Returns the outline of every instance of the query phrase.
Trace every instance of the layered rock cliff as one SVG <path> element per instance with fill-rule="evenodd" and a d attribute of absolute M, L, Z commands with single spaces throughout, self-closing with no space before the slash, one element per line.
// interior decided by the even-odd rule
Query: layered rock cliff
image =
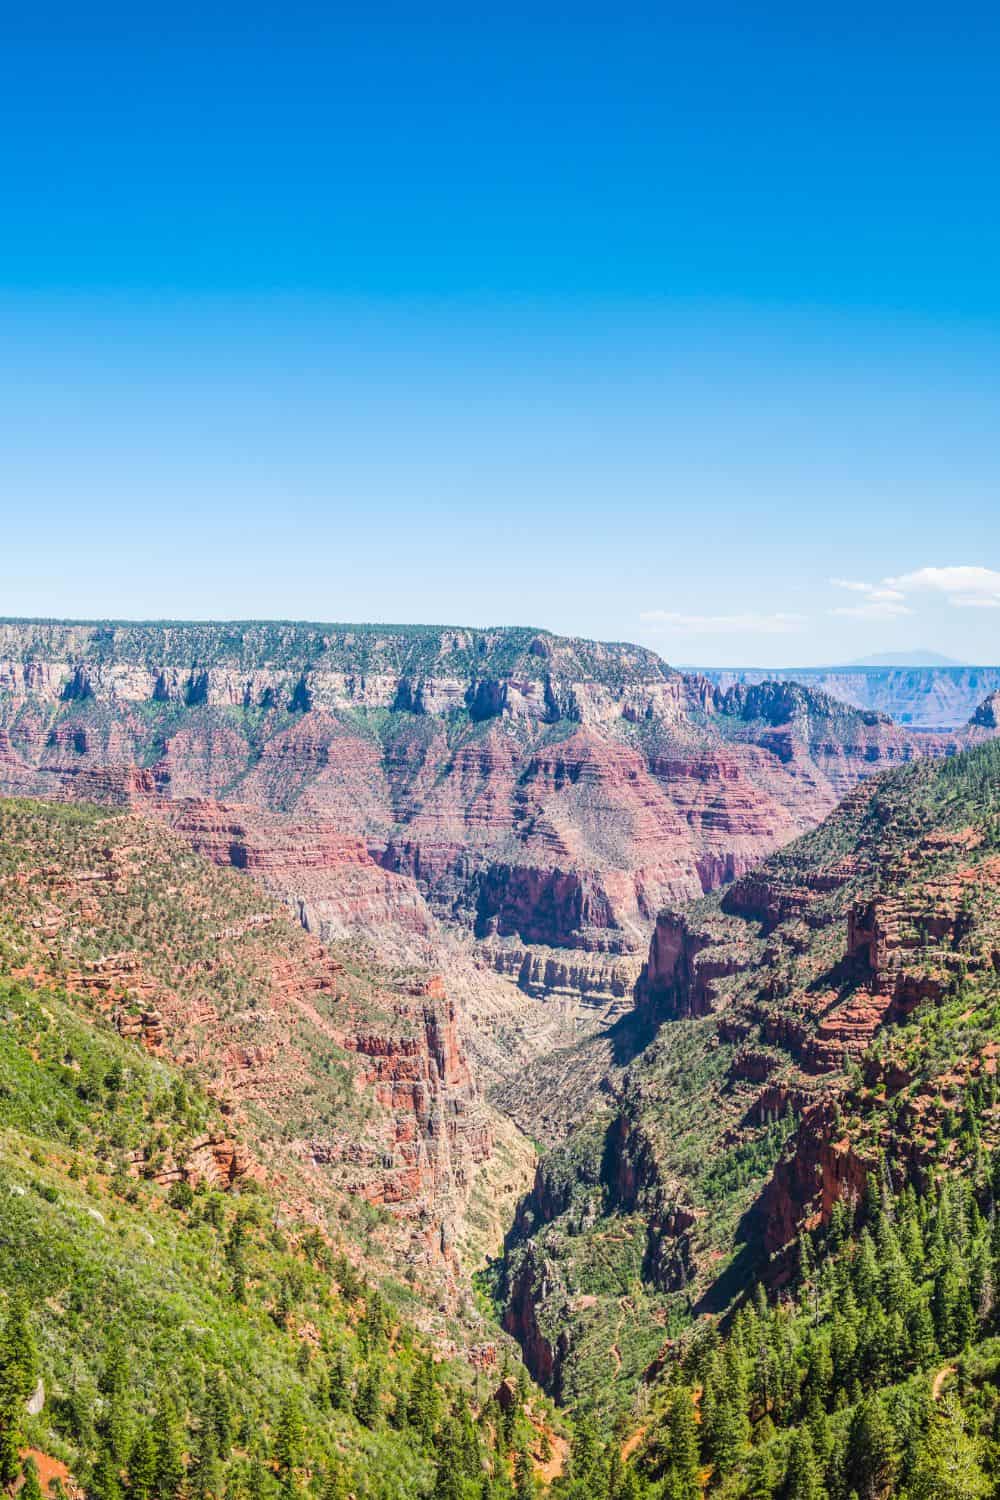
<path fill-rule="evenodd" d="M 825 1225 L 837 1201 L 853 1213 L 886 1172 L 894 1188 L 961 1164 L 964 1151 L 1000 1144 L 1000 1113 L 986 1112 L 972 1145 L 963 1135 L 967 1093 L 996 1072 L 995 1016 L 1000 989 L 1000 747 L 988 743 L 940 766 L 916 765 L 856 789 L 824 824 L 718 894 L 660 914 L 637 989 L 637 1016 L 657 1035 L 624 1072 L 607 1074 L 611 1097 L 603 1114 L 575 1133 L 544 1162 L 510 1239 L 506 1264 L 508 1323 L 553 1389 L 580 1391 L 596 1380 L 614 1345 L 634 1349 L 633 1375 L 654 1357 L 648 1319 L 680 1330 L 700 1313 L 720 1313 L 759 1276 L 781 1282 L 793 1265 L 796 1236 Z M 643 1290 L 623 1306 L 614 1280 L 626 1284 L 630 1266 Z"/>
<path fill-rule="evenodd" d="M 386 1247 L 397 1267 L 405 1262 L 454 1282 L 457 1251 L 467 1238 L 465 1219 L 481 1173 L 489 1170 L 496 1132 L 507 1128 L 487 1106 L 470 1068 L 458 1006 L 441 977 L 413 964 L 398 968 L 384 952 L 376 962 L 357 941 L 336 947 L 309 934 L 259 883 L 208 863 L 187 841 L 199 842 L 222 864 L 255 866 L 281 878 L 289 860 L 326 878 L 332 856 L 375 881 L 363 888 L 367 914 L 391 911 L 391 921 L 426 921 L 419 897 L 393 909 L 396 880 L 373 864 L 363 846 L 301 827 L 293 844 L 263 841 L 231 812 L 205 804 L 177 809 L 187 821 L 186 838 L 143 816 L 0 799 L 0 932 L 8 965 L 15 977 L 62 984 L 138 1045 L 195 1069 L 254 1150 L 253 1160 L 223 1135 L 196 1142 L 184 1162 L 131 1157 L 132 1165 L 163 1179 L 222 1186 L 264 1167 L 305 1212 L 312 1201 L 327 1209 L 364 1200 L 391 1211 Z"/>
<path fill-rule="evenodd" d="M 433 957 L 432 937 L 436 925 L 415 883 L 378 865 L 362 839 L 340 833 L 331 822 L 317 818 L 307 820 L 270 814 L 260 809 L 219 803 L 204 798 L 153 804 L 149 808 L 214 864 L 247 872 L 293 908 L 306 930 L 326 942 L 361 936 L 377 942 L 382 959 L 397 956 L 426 961 Z"/>
<path fill-rule="evenodd" d="M 213 858 L 245 863 L 292 900 L 315 931 L 336 934 L 346 921 L 365 925 L 391 908 L 394 923 L 417 937 L 430 910 L 476 934 L 490 962 L 533 992 L 567 992 L 603 1008 L 630 993 L 658 909 L 714 890 L 819 820 L 859 779 L 919 755 L 944 755 L 995 731 L 981 724 L 949 736 L 913 735 L 874 713 L 858 713 L 799 687 L 775 684 L 722 690 L 701 677 L 683 676 L 642 648 L 563 639 L 538 631 L 265 624 L 155 625 L 9 622 L 0 626 L 0 791 L 140 807 L 203 804 L 177 821 Z M 209 802 L 238 808 L 235 834 L 199 828 Z M 339 868 L 335 893 L 319 870 L 327 856 Z"/>

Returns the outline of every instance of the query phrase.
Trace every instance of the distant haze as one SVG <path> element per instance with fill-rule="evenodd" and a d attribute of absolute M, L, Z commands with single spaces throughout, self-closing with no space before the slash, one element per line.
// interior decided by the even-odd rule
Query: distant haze
<path fill-rule="evenodd" d="M 737 683 L 758 684 L 766 680 L 792 681 L 820 690 L 855 707 L 889 715 L 902 724 L 922 730 L 954 729 L 966 725 L 986 698 L 1000 689 L 1000 666 L 922 665 L 908 660 L 902 663 L 866 662 L 818 668 L 704 668 L 705 675 L 725 689 Z"/>

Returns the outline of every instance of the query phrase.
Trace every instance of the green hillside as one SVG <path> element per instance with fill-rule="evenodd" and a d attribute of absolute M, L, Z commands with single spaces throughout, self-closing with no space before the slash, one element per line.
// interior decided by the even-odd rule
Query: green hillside
<path fill-rule="evenodd" d="M 257 1135 L 242 1143 L 230 1108 L 205 1092 L 209 1074 L 154 1055 L 118 1028 L 137 1004 L 109 1008 L 74 988 L 73 973 L 102 974 L 103 955 L 140 954 L 148 969 L 128 972 L 172 989 L 176 1006 L 253 1009 L 253 968 L 274 961 L 310 963 L 305 935 L 246 879 L 207 866 L 163 830 L 94 809 L 16 802 L 0 804 L 0 876 L 5 894 L 0 920 L 0 1444 L 0 1482 L 31 1494 L 37 1478 L 101 1500 L 265 1500 L 271 1495 L 334 1497 L 507 1496 L 519 1465 L 532 1477 L 559 1438 L 549 1405 L 502 1349 L 498 1364 L 478 1370 L 417 1330 L 427 1316 L 418 1291 L 393 1278 L 374 1238 L 382 1211 L 335 1194 L 311 1206 L 302 1181 L 253 1163 L 253 1151 L 274 1130 L 269 1115 L 256 1114 Z M 366 1122 L 338 1077 L 337 1048 L 330 1048 L 314 1102 L 359 1132 Z M 213 1149 L 246 1152 L 252 1166 L 223 1190 L 208 1175 L 183 1171 Z M 360 972 L 343 980 L 363 1000 L 367 983 Z"/>
<path fill-rule="evenodd" d="M 456 1446 L 462 1470 L 478 1480 L 467 1493 L 507 1493 L 481 1476 L 497 1464 L 497 1443 L 516 1451 L 535 1431 L 517 1409 L 508 1425 L 487 1398 L 497 1382 L 437 1359 L 413 1328 L 401 1292 L 381 1294 L 367 1282 L 356 1249 L 283 1212 L 268 1189 L 248 1181 L 237 1194 L 160 1185 L 126 1167 L 129 1143 L 140 1138 L 177 1155 L 223 1121 L 194 1082 L 80 1013 L 64 993 L 0 980 L 0 1283 L 5 1301 L 3 1479 L 15 1478 L 24 1447 L 60 1460 L 98 1498 L 293 1494 L 411 1496 L 433 1492 L 444 1442 Z M 46 1402 L 38 1415 L 25 1416 L 23 1404 L 41 1376 Z"/>

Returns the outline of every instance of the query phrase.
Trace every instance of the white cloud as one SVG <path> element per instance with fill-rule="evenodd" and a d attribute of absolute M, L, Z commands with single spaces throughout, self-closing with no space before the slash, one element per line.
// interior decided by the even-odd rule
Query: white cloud
<path fill-rule="evenodd" d="M 642 612 L 639 618 L 646 624 L 655 628 L 656 633 L 705 634 L 749 633 L 758 634 L 786 634 L 799 630 L 806 622 L 806 615 L 781 612 L 771 614 L 749 613 L 726 615 L 698 615 L 656 609 Z"/>
<path fill-rule="evenodd" d="M 884 581 L 886 587 L 899 590 L 907 595 L 916 592 L 930 593 L 946 596 L 948 603 L 958 608 L 1000 608 L 1000 571 L 976 565 L 961 566 L 925 567 Z"/>
<path fill-rule="evenodd" d="M 914 611 L 906 601 L 914 594 L 943 595 L 951 606 L 962 608 L 1000 608 L 1000 572 L 980 566 L 947 566 L 922 568 L 874 583 L 842 578 L 830 578 L 833 586 L 864 597 L 865 603 L 830 609 L 831 615 L 868 619 L 888 619 L 910 614 Z"/>
<path fill-rule="evenodd" d="M 978 566 L 924 567 L 885 581 L 887 585 L 904 590 L 931 590 L 951 594 L 987 594 L 1000 595 L 1000 571 Z"/>
<path fill-rule="evenodd" d="M 870 600 L 889 602 L 902 600 L 904 596 L 895 586 L 890 586 L 892 580 L 886 580 L 881 584 L 875 585 L 864 582 L 839 578 L 831 578 L 830 583 L 839 588 L 852 592 L 866 595 Z"/>
<path fill-rule="evenodd" d="M 914 615 L 918 595 L 938 596 L 957 609 L 1000 609 L 1000 571 L 972 565 L 964 566 L 926 567 L 873 582 L 836 576 L 828 581 L 835 588 L 855 597 L 852 602 L 828 609 L 829 616 L 866 621 L 889 621 Z M 652 633 L 668 636 L 731 635 L 787 635 L 801 630 L 809 623 L 807 615 L 781 611 L 769 613 L 751 611 L 731 614 L 693 614 L 661 609 L 643 611 L 639 618 Z"/>

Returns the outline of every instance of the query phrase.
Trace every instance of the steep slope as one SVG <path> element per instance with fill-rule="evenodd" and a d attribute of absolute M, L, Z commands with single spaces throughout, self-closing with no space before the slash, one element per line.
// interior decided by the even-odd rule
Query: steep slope
<path fill-rule="evenodd" d="M 970 721 L 971 726 L 993 730 L 1000 728 L 1000 690 L 993 692 L 982 701 L 978 706 Z"/>
<path fill-rule="evenodd" d="M 794 1246 L 801 1230 L 822 1230 L 838 1201 L 855 1213 L 872 1182 L 922 1187 L 1000 1144 L 1000 1112 L 971 1106 L 994 1071 L 1000 1022 L 1000 748 L 986 744 L 942 765 L 919 764 L 858 788 L 823 826 L 712 897 L 660 915 L 637 991 L 638 1013 L 658 1034 L 604 1099 L 603 1112 L 540 1163 L 535 1189 L 522 1206 L 500 1279 L 508 1328 L 520 1339 L 533 1368 L 561 1398 L 607 1405 L 627 1401 L 650 1367 L 664 1359 L 664 1334 L 681 1335 L 697 1315 L 722 1311 L 758 1278 L 778 1285 L 795 1270 Z M 617 1360 L 618 1379 L 609 1386 L 604 1371 Z"/>
<path fill-rule="evenodd" d="M 332 948 L 306 933 L 285 906 L 233 870 L 215 870 L 179 836 L 137 815 L 10 800 L 0 803 L 0 905 L 7 967 L 16 978 L 53 980 L 90 999 L 96 1011 L 157 1054 L 191 1067 L 252 1144 L 259 1166 L 285 1182 L 289 1200 L 299 1214 L 352 1213 L 362 1205 L 390 1210 L 375 1237 L 388 1261 L 449 1290 L 452 1301 L 462 1293 L 457 1251 L 480 1252 L 489 1220 L 476 1200 L 515 1192 L 528 1154 L 508 1125 L 487 1106 L 471 1073 L 456 1005 L 440 976 L 419 966 L 396 967 L 356 942 Z M 214 1175 L 211 1156 L 221 1157 L 212 1143 L 198 1172 Z"/>
<path fill-rule="evenodd" d="M 469 1495 L 492 1495 L 504 1483 L 511 1450 L 524 1453 L 528 1472 L 553 1472 L 552 1450 L 566 1452 L 543 1401 L 500 1380 L 494 1343 L 445 1359 L 413 1326 L 413 1295 L 383 1280 L 370 1246 L 376 1218 L 324 1213 L 253 1159 L 254 1133 L 241 1139 L 233 1112 L 203 1092 L 196 1074 L 171 1062 L 150 1023 L 144 1026 L 145 1046 L 70 975 L 12 979 L 8 964 L 22 967 L 26 949 L 17 925 L 5 914 L 0 963 L 0 1402 L 0 1482 L 7 1493 L 65 1495 L 115 1500 L 154 1493 L 163 1500 L 228 1494 L 358 1496 L 411 1500 L 466 1474 Z M 81 852 L 95 826 L 114 841 L 116 830 L 86 814 L 48 815 L 30 827 L 49 862 L 66 842 Z M 99 920 L 76 905 L 74 954 L 103 935 Z M 31 920 L 51 932 L 54 911 L 48 889 L 34 904 Z M 26 833 L 24 809 L 13 814 L 19 838 Z"/>
<path fill-rule="evenodd" d="M 0 791 L 145 806 L 190 800 L 224 802 L 244 824 L 252 813 L 272 815 L 262 839 L 292 845 L 304 829 L 314 851 L 308 866 L 285 859 L 285 888 L 320 931 L 337 931 L 337 911 L 325 911 L 321 862 L 328 857 L 343 871 L 345 847 L 332 851 L 318 825 L 330 823 L 341 840 L 358 840 L 387 874 L 410 877 L 435 913 L 473 932 L 485 957 L 529 992 L 582 997 L 603 1008 L 627 1002 L 657 909 L 715 888 L 815 823 L 861 778 L 914 756 L 947 754 L 992 730 L 980 726 L 949 737 L 917 736 L 792 685 L 740 686 L 723 693 L 702 678 L 682 676 L 642 648 L 562 639 L 537 631 L 280 625 L 84 625 L 13 622 L 0 626 Z M 412 929 L 421 919 L 417 894 L 376 875 L 355 859 L 357 910 L 390 904 Z M 259 852 L 241 855 L 261 870 L 268 861 Z"/>
<path fill-rule="evenodd" d="M 377 943 L 380 955 L 426 962 L 433 958 L 437 925 L 415 883 L 378 865 L 361 838 L 341 834 L 332 822 L 319 818 L 305 819 L 274 814 L 250 807 L 232 806 L 202 799 L 146 804 L 147 810 L 156 814 L 214 864 L 248 872 L 274 894 L 291 904 L 305 929 L 325 942 L 362 936 Z"/>

